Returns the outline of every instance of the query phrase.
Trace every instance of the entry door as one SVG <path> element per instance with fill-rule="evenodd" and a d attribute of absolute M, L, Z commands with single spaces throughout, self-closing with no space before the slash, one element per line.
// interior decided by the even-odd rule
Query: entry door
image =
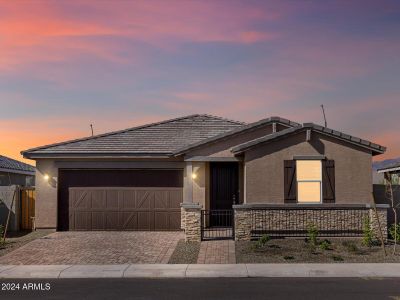
<path fill-rule="evenodd" d="M 238 163 L 234 162 L 211 162 L 210 165 L 210 179 L 211 183 L 210 194 L 210 205 L 211 209 L 232 209 L 232 205 L 239 202 L 239 192 Z"/>

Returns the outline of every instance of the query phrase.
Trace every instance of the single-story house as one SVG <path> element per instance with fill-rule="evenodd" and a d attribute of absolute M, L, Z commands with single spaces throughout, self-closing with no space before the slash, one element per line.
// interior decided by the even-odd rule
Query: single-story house
<path fill-rule="evenodd" d="M 12 185 L 27 186 L 35 186 L 35 167 L 25 163 L 10 158 L 5 156 L 0 155 L 0 186 L 8 186 Z"/>
<path fill-rule="evenodd" d="M 56 228 L 60 230 L 178 230 L 182 228 L 191 233 L 191 226 L 199 226 L 198 217 L 192 225 L 190 218 L 191 209 L 216 210 L 262 206 L 334 207 L 369 206 L 372 201 L 372 157 L 385 152 L 385 147 L 341 132 L 310 123 L 301 124 L 279 117 L 270 117 L 250 124 L 209 115 L 197 114 L 108 133 L 34 148 L 22 152 L 23 157 L 36 160 L 37 175 L 36 228 Z M 236 231 L 240 232 L 241 218 L 238 214 Z"/>

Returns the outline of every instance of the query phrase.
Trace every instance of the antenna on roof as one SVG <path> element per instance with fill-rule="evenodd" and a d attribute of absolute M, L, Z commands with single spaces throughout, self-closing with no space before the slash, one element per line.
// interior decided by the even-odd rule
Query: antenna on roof
<path fill-rule="evenodd" d="M 327 127 L 327 123 L 326 118 L 324 107 L 325 106 L 321 105 L 322 112 L 323 114 L 325 127 Z"/>
<path fill-rule="evenodd" d="M 92 136 L 94 136 L 93 125 L 94 124 L 90 124 L 91 132 Z"/>

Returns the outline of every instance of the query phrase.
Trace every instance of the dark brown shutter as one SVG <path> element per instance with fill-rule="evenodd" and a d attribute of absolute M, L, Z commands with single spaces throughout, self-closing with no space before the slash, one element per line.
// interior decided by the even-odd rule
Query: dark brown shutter
<path fill-rule="evenodd" d="M 322 179 L 323 199 L 323 203 L 334 203 L 335 201 L 335 168 L 334 161 L 332 160 L 323 160 L 322 163 Z"/>
<path fill-rule="evenodd" d="M 284 202 L 287 203 L 296 203 L 297 199 L 297 191 L 296 170 L 296 161 L 294 160 L 285 160 L 284 163 Z"/>

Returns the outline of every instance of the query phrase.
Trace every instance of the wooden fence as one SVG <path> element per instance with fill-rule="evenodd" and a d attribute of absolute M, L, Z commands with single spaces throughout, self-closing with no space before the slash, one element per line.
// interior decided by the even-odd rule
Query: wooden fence
<path fill-rule="evenodd" d="M 33 188 L 21 187 L 23 188 L 20 188 L 20 223 L 20 230 L 33 230 L 34 228 L 35 206 L 35 200 L 36 196 L 35 189 Z"/>

